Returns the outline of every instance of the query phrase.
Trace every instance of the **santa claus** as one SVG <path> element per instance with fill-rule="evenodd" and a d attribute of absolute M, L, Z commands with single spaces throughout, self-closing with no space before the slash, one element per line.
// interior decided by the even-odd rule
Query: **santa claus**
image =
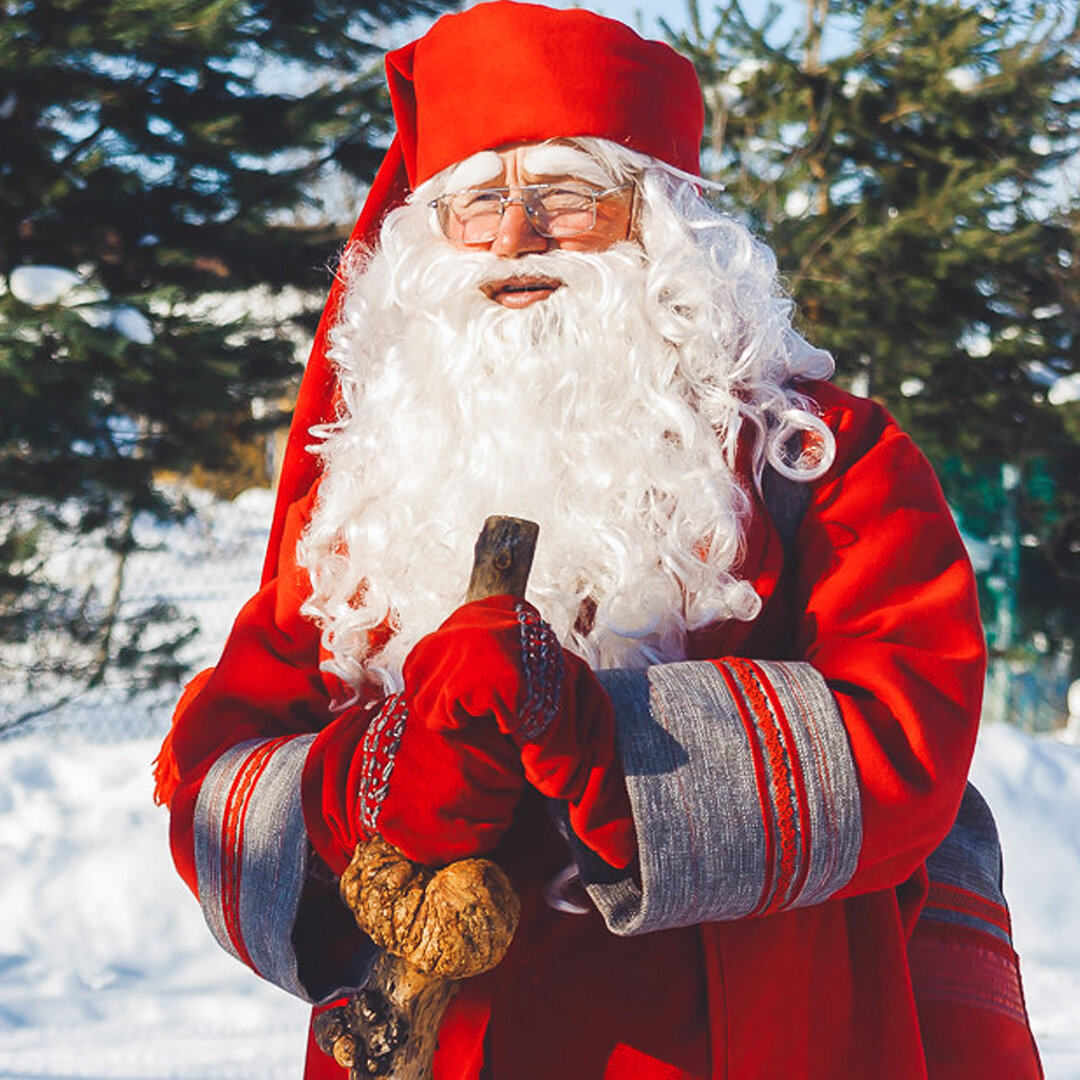
<path fill-rule="evenodd" d="M 971 567 L 928 464 L 880 406 L 830 386 L 831 359 L 796 334 L 769 249 L 709 204 L 697 175 L 703 112 L 693 67 L 667 47 L 593 14 L 499 1 L 446 17 L 386 61 L 398 132 L 345 254 L 297 405 L 262 589 L 241 612 L 218 666 L 189 685 L 159 763 L 159 796 L 171 804 L 173 853 L 220 943 L 264 977 L 318 1004 L 363 986 L 375 950 L 337 899 L 335 883 L 359 842 L 376 833 L 428 866 L 486 852 L 506 867 L 522 898 L 522 922 L 508 956 L 493 972 L 465 983 L 443 1021 L 435 1077 L 512 1079 L 1037 1077 L 1000 881 L 992 821 L 965 781 L 978 721 L 984 654 Z M 541 535 L 527 595 L 462 603 L 475 535 L 493 511 L 535 519 Z M 307 1077 L 342 1077 L 340 1066 L 313 1051 Z M 550 882 L 582 880 L 581 903 Z"/>

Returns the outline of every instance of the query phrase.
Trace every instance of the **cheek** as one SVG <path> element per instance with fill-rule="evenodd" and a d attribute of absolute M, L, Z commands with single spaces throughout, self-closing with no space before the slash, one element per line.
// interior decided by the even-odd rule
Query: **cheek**
<path fill-rule="evenodd" d="M 450 219 L 440 233 L 450 245 L 460 250 L 470 250 L 469 246 L 465 244 L 461 238 L 462 232 L 460 224 L 456 223 L 454 219 Z"/>

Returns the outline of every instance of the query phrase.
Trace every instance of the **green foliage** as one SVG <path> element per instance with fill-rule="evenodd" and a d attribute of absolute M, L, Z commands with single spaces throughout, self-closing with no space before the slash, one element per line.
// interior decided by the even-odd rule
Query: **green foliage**
<path fill-rule="evenodd" d="M 95 534 L 120 558 L 131 514 L 177 512 L 158 487 L 162 472 L 233 469 L 237 437 L 279 421 L 272 407 L 255 420 L 250 403 L 258 396 L 273 404 L 296 376 L 296 342 L 310 332 L 327 285 L 326 256 L 345 229 L 330 220 L 322 196 L 336 184 L 357 187 L 372 176 L 390 132 L 381 65 L 388 24 L 444 7 L 444 0 L 82 0 L 0 0 L 0 500 L 7 510 L 0 526 L 0 635 L 18 642 L 35 630 L 60 635 L 75 590 L 47 586 L 33 551 L 46 535 L 24 527 L 27 508 L 53 538 Z M 127 662 L 110 604 L 82 604 L 89 638 L 71 622 L 71 671 L 80 679 L 88 670 L 78 650 L 113 642 L 107 662 Z M 133 614 L 125 631 L 132 641 L 142 632 Z M 300 296 L 284 317 L 273 303 Z M 169 613 L 148 614 L 147 627 Z"/>
<path fill-rule="evenodd" d="M 806 0 L 802 26 L 784 34 L 776 5 L 755 25 L 736 0 L 720 3 L 709 26 L 692 0 L 689 29 L 672 40 L 697 64 L 710 113 L 705 159 L 713 175 L 725 183 L 724 202 L 768 238 L 811 338 L 835 354 L 839 380 L 882 399 L 930 456 L 967 528 L 995 541 L 1006 526 L 1025 541 L 1018 586 L 1022 628 L 1080 637 L 1076 581 L 1063 576 L 1060 548 L 1080 519 L 1080 404 L 1052 405 L 1047 388 L 1080 368 L 1080 253 L 1077 249 L 1076 155 L 1080 125 L 1079 33 L 1075 5 L 997 0 L 976 5 L 944 0 Z M 1020 469 L 1020 483 L 1006 494 L 1000 485 L 1003 462 Z"/>

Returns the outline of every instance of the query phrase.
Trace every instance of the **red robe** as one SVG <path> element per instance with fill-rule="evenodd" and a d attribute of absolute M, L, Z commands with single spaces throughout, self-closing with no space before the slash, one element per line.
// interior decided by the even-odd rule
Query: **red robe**
<path fill-rule="evenodd" d="M 654 777 L 625 760 L 639 837 L 644 837 L 643 874 L 654 873 L 653 906 L 669 912 L 627 916 L 650 932 L 616 937 L 600 915 L 563 915 L 544 904 L 543 887 L 567 863 L 567 851 L 541 807 L 527 799 L 499 854 L 523 896 L 523 924 L 502 966 L 463 987 L 443 1022 L 436 1078 L 664 1080 L 669 1077 L 940 1080 L 1039 1076 L 1003 911 L 961 882 L 936 886 L 918 935 L 911 937 L 928 893 L 925 864 L 954 824 L 975 740 L 985 663 L 973 574 L 931 468 L 882 408 L 823 383 L 807 386 L 837 438 L 837 461 L 808 491 L 793 534 L 785 539 L 760 501 L 748 532 L 742 573 L 762 596 L 763 610 L 751 623 L 730 622 L 690 636 L 688 665 L 654 673 L 652 732 L 664 723 L 664 686 L 698 678 L 726 711 L 703 755 L 679 748 L 702 734 L 700 714 L 667 730 L 675 764 L 661 768 L 661 808 L 650 811 Z M 217 668 L 194 681 L 181 702 L 164 765 L 175 764 L 171 802 L 173 856 L 222 944 L 264 976 L 316 1001 L 351 982 L 369 954 L 331 895 L 325 868 L 339 873 L 357 833 L 311 776 L 334 767 L 335 732 L 359 715 L 334 713 L 335 681 L 319 672 L 318 630 L 298 612 L 308 585 L 293 556 L 311 504 L 310 494 L 289 512 L 277 573 L 242 610 Z M 314 1050 L 305 1075 L 341 1078 L 345 1073 Z M 702 778 L 715 775 L 724 794 L 700 811 Z M 734 826 L 695 832 L 731 813 Z M 697 776 L 679 807 L 682 776 Z M 922 981 L 917 1006 L 911 972 Z"/>

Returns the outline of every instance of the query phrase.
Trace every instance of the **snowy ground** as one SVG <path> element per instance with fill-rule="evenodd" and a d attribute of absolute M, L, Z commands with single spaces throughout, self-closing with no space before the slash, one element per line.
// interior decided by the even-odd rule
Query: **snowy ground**
<path fill-rule="evenodd" d="M 1015 945 L 1019 953 L 1027 1001 L 1048 1080 L 1080 1080 L 1080 746 L 1064 744 L 1046 736 L 1032 737 L 1009 725 L 997 724 L 982 729 L 971 777 L 996 814 L 1004 852 L 1006 896 L 1012 910 Z"/>
<path fill-rule="evenodd" d="M 12 1080 L 295 1080 L 300 1076 L 306 1029 L 306 1007 L 256 979 L 214 945 L 194 901 L 174 873 L 167 854 L 167 815 L 151 803 L 150 765 L 161 733 L 115 736 L 140 729 L 136 718 L 155 712 L 152 705 L 101 700 L 47 730 L 0 742 L 0 1077 Z M 1006 881 L 1034 1024 L 1049 1080 L 1080 1080 L 1080 748 L 995 724 L 981 734 L 973 776 L 998 816 L 1006 856 Z M 266 497 L 252 492 L 174 538 L 155 558 L 178 599 L 198 607 L 216 635 L 224 630 L 223 612 L 234 610 L 256 578 Z M 160 728 L 164 720 L 159 707 L 145 728 Z"/>

